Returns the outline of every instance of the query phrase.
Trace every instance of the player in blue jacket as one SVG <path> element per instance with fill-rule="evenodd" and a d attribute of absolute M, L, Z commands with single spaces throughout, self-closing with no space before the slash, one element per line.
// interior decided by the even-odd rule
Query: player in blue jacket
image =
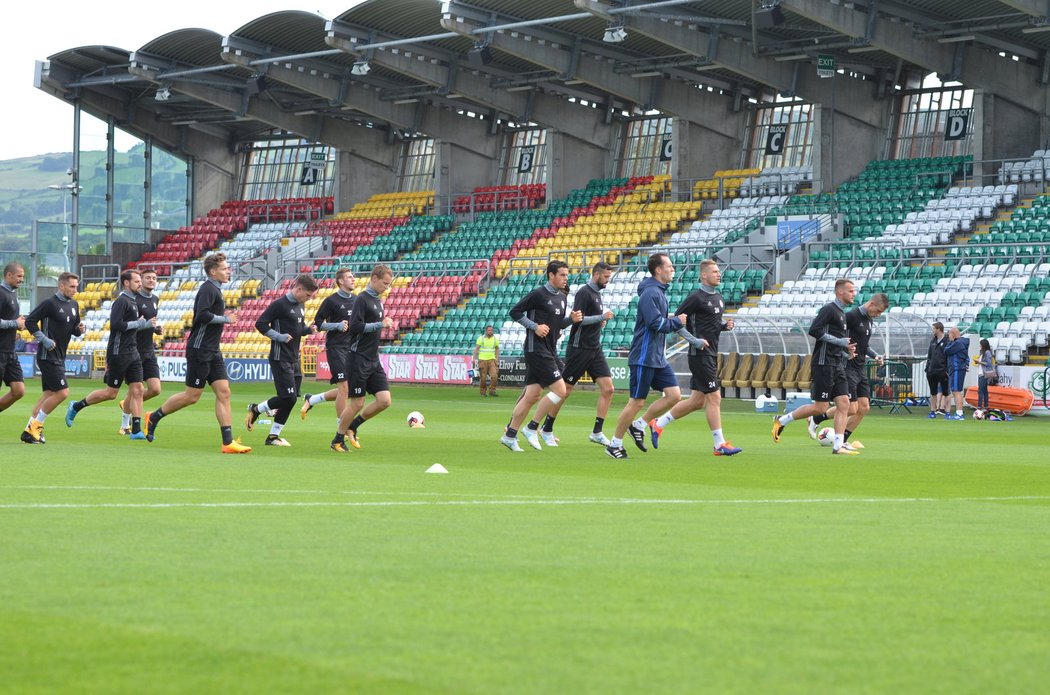
<path fill-rule="evenodd" d="M 961 336 L 960 330 L 956 327 L 952 327 L 948 333 L 948 341 L 945 345 L 944 350 L 947 359 L 949 387 L 953 397 L 956 408 L 955 414 L 945 416 L 949 420 L 963 420 L 963 396 L 964 384 L 969 365 L 969 339 Z"/>

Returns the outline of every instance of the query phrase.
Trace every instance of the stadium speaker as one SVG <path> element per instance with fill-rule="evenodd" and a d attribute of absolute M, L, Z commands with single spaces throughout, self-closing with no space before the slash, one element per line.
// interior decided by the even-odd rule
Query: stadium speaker
<path fill-rule="evenodd" d="M 254 96 L 266 90 L 268 86 L 264 75 L 258 75 L 250 78 L 249 79 L 246 84 L 246 91 L 249 96 Z"/>
<path fill-rule="evenodd" d="M 490 47 L 487 45 L 477 45 L 470 49 L 467 54 L 467 58 L 469 63 L 476 66 L 488 65 L 492 60 L 492 52 Z"/>
<path fill-rule="evenodd" d="M 759 29 L 770 29 L 783 23 L 785 18 L 778 4 L 773 6 L 759 9 L 753 15 L 754 26 Z"/>

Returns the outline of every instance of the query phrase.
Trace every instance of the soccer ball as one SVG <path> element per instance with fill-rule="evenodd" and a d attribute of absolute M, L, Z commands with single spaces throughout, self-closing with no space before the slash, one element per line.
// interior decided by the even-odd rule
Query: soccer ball
<path fill-rule="evenodd" d="M 976 420 L 984 420 L 986 416 L 985 410 L 979 409 L 975 409 L 973 413 L 973 418 Z"/>
<path fill-rule="evenodd" d="M 410 428 L 425 428 L 425 419 L 422 413 L 418 411 L 412 411 L 407 416 L 407 423 Z"/>
<path fill-rule="evenodd" d="M 833 428 L 828 427 L 820 429 L 817 435 L 817 440 L 821 446 L 829 447 L 832 446 L 835 434 Z"/>

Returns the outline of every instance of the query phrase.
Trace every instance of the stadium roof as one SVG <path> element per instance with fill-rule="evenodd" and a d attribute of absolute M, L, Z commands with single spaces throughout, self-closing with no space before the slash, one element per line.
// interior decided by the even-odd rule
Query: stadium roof
<path fill-rule="evenodd" d="M 918 85 L 920 76 L 931 73 L 996 93 L 1039 113 L 1046 112 L 1045 88 L 1050 78 L 1050 9 L 1045 0 L 763 0 L 756 15 L 752 0 L 450 0 L 368 0 L 330 21 L 300 10 L 280 12 L 252 19 L 228 36 L 190 27 L 147 40 L 137 50 L 87 44 L 53 54 L 38 70 L 38 87 L 101 117 L 113 117 L 118 126 L 177 151 L 188 127 L 235 144 L 276 128 L 322 141 L 333 123 L 351 123 L 411 134 L 423 120 L 420 109 L 436 108 L 511 121 L 545 123 L 533 103 L 534 93 L 586 101 L 629 112 L 661 108 L 660 93 L 669 82 L 704 86 L 740 97 L 767 99 L 780 92 L 817 102 L 827 97 L 820 81 L 811 79 L 819 55 L 832 55 L 850 77 L 873 81 L 873 95 Z"/>

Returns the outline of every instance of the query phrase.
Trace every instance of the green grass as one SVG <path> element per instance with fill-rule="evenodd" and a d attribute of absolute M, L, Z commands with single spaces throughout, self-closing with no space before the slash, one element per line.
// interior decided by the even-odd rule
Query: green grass
<path fill-rule="evenodd" d="M 831 457 L 795 422 L 778 446 L 769 441 L 769 416 L 750 412 L 750 403 L 726 404 L 725 429 L 744 454 L 715 459 L 702 413 L 670 425 L 660 449 L 615 462 L 585 439 L 593 418 L 594 394 L 575 394 L 557 422 L 561 448 L 513 455 L 496 443 L 515 396 L 481 400 L 473 389 L 394 387 L 394 407 L 361 429 L 363 449 L 342 456 L 327 449 L 335 418 L 331 405 L 317 407 L 304 424 L 294 415 L 285 433 L 293 449 L 263 449 L 264 427 L 244 435 L 239 415 L 248 401 L 266 397 L 266 386 L 235 388 L 236 430 L 257 449 L 247 456 L 221 456 L 210 401 L 165 419 L 153 444 L 119 440 L 117 408 L 105 403 L 82 412 L 68 431 L 57 412 L 46 424 L 47 446 L 16 444 L 26 401 L 1 416 L 9 432 L 0 471 L 0 688 L 4 692 L 598 692 L 1037 692 L 1050 680 L 1050 610 L 1045 594 L 1050 574 L 1050 468 L 1045 455 L 1046 422 L 1029 417 L 1009 423 L 927 421 L 922 415 L 872 414 L 857 435 L 868 446 L 860 457 Z M 427 430 L 408 430 L 404 415 L 415 408 L 427 415 Z M 437 461 L 449 468 L 448 476 L 423 474 Z"/>

